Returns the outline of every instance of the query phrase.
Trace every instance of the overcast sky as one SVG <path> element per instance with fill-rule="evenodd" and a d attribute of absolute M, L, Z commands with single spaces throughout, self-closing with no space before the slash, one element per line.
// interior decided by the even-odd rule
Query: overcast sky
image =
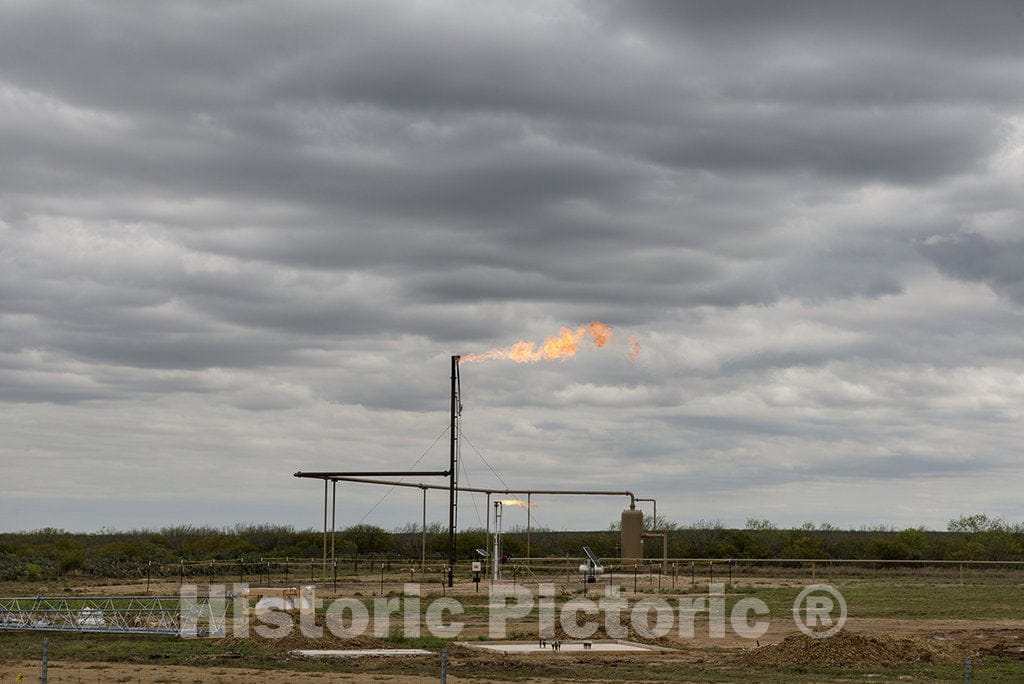
<path fill-rule="evenodd" d="M 675 521 L 720 520 L 943 527 L 951 517 L 978 512 L 1024 520 L 1022 444 L 1024 403 L 1024 9 L 1019 3 L 451 2 L 14 2 L 0 8 L 0 527 L 89 530 L 187 523 L 278 522 L 313 528 L 321 523 L 322 490 L 293 471 L 377 468 L 447 467 L 447 424 L 449 357 L 543 337 L 599 319 L 616 329 L 606 348 L 583 346 L 575 359 L 521 365 L 501 360 L 463 366 L 465 484 L 496 484 L 479 451 L 509 486 L 627 489 L 659 500 L 659 513 Z M 397 490 L 374 510 L 384 488 L 340 486 L 338 523 L 393 526 L 419 519 L 419 491 Z M 534 522 L 557 529 L 606 528 L 627 501 L 537 498 Z M 481 525 L 485 502 L 463 497 L 461 525 Z M 430 518 L 446 519 L 445 499 L 430 499 Z M 635 363 L 627 355 L 629 334 L 644 346 Z"/>

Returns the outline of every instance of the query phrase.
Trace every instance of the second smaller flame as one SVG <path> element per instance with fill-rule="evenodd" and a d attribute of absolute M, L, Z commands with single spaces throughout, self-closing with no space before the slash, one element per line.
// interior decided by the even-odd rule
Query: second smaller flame
<path fill-rule="evenodd" d="M 505 499 L 500 501 L 504 505 L 519 506 L 525 508 L 535 508 L 537 504 L 528 503 L 525 501 L 518 499 Z"/>

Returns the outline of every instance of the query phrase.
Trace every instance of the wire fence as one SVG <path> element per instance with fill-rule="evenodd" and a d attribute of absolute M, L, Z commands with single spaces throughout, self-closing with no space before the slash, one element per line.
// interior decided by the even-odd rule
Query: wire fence
<path fill-rule="evenodd" d="M 337 559 L 276 557 L 241 559 L 179 560 L 175 562 L 120 562 L 90 573 L 79 569 L 62 572 L 59 559 L 28 560 L 17 557 L 0 557 L 0 579 L 27 585 L 72 584 L 78 581 L 118 581 L 146 594 L 171 584 L 222 583 L 238 582 L 265 586 L 333 583 L 358 581 L 440 583 L 446 578 L 447 564 L 444 559 L 381 558 L 377 557 L 337 557 Z M 775 578 L 826 581 L 848 577 L 918 577 L 963 583 L 979 578 L 1009 577 L 1024 582 L 1024 561 L 782 558 L 647 558 L 642 560 L 607 558 L 602 560 L 604 577 L 625 580 L 643 577 L 680 588 L 716 582 L 730 584 Z M 556 580 L 569 582 L 580 578 L 584 557 L 511 557 L 502 564 L 502 577 L 526 582 Z M 472 561 L 458 562 L 454 575 L 460 582 L 492 576 L 488 558 L 475 571 Z"/>

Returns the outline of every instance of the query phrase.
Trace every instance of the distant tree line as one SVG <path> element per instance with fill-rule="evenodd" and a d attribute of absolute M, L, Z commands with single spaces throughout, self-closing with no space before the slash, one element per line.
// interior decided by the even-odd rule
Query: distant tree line
<path fill-rule="evenodd" d="M 944 532 L 915 528 L 899 530 L 887 527 L 843 530 L 824 522 L 783 529 L 766 520 L 749 519 L 743 529 L 726 528 L 719 520 L 699 520 L 686 526 L 659 519 L 656 530 L 668 534 L 668 554 L 675 558 L 732 558 L 930 560 L 1024 560 L 1024 525 L 1008 523 L 1000 518 L 979 514 L 952 519 Z M 155 530 L 103 531 L 96 533 L 73 533 L 51 528 L 28 532 L 0 533 L 0 580 L 32 579 L 43 572 L 108 577 L 138 577 L 142 567 L 172 565 L 184 561 L 214 560 L 253 563 L 265 558 L 309 559 L 321 557 L 323 539 L 321 530 L 301 530 L 279 525 L 243 525 L 227 528 L 183 526 Z M 410 524 L 390 531 L 373 525 L 356 525 L 336 532 L 335 545 L 337 556 L 400 559 L 419 559 L 424 535 L 418 525 Z M 584 544 L 606 559 L 620 556 L 618 531 L 614 525 L 603 531 L 554 531 L 534 526 L 529 536 L 530 557 L 579 557 Z M 433 560 L 447 557 L 447 529 L 442 523 L 431 523 L 426 529 L 426 555 Z M 476 549 L 486 547 L 486 531 L 480 527 L 459 531 L 458 544 L 462 558 L 474 558 Z M 503 551 L 514 558 L 527 555 L 527 533 L 520 527 L 503 534 Z M 647 557 L 659 557 L 662 543 L 653 539 L 646 550 Z"/>

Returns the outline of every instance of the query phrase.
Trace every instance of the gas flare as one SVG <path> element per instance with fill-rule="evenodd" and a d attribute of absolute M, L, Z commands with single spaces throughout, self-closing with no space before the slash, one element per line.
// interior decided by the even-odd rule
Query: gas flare
<path fill-rule="evenodd" d="M 597 320 L 587 325 L 572 329 L 562 326 L 558 335 L 546 338 L 540 346 L 531 341 L 519 341 L 505 349 L 493 348 L 486 352 L 462 356 L 459 363 L 479 362 L 498 359 L 509 359 L 519 363 L 532 363 L 544 360 L 562 359 L 574 356 L 585 337 L 589 336 L 597 348 L 605 346 L 611 338 L 613 329 Z"/>
<path fill-rule="evenodd" d="M 629 350 L 628 353 L 630 359 L 635 362 L 642 350 L 641 344 L 638 338 L 634 335 L 630 334 L 627 341 Z"/>
<path fill-rule="evenodd" d="M 588 332 L 598 348 L 602 347 L 610 340 L 612 333 L 612 328 L 598 321 L 594 321 L 588 325 Z"/>
<path fill-rule="evenodd" d="M 535 508 L 537 504 L 528 503 L 524 501 L 517 499 L 507 499 L 501 500 L 501 504 L 506 505 L 519 506 L 525 508 Z"/>

